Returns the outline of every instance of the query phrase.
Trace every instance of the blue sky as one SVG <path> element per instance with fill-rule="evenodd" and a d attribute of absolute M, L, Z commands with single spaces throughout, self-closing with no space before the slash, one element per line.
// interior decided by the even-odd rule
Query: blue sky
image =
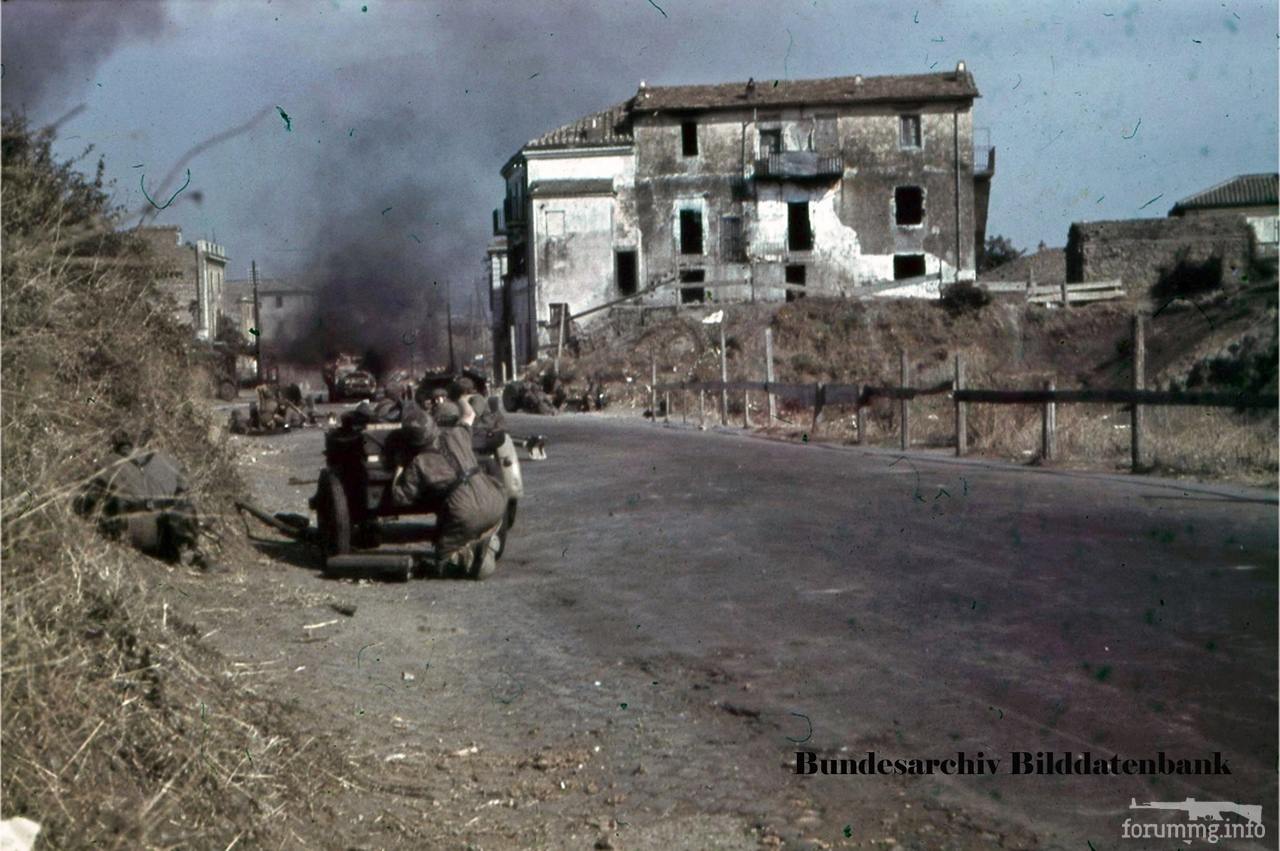
<path fill-rule="evenodd" d="M 493 208 L 501 203 L 499 168 L 525 141 L 559 124 L 632 96 L 641 80 L 659 84 L 941 71 L 965 59 L 982 93 L 974 117 L 998 150 L 988 229 L 1026 247 L 1064 244 L 1071 221 L 1166 214 L 1173 201 L 1241 172 L 1277 171 L 1277 3 L 1204 0 L 1049 2 L 903 2 L 611 0 L 607 2 L 400 2 L 357 0 L 32 4 L 18 0 L 2 6 L 5 108 L 22 105 L 35 121 L 50 121 L 83 104 L 61 127 L 60 149 L 69 156 L 91 142 L 105 158 L 118 203 L 141 209 L 141 180 L 164 198 L 185 180 L 158 186 L 187 150 L 268 110 L 251 128 L 190 158 L 191 184 L 155 221 L 182 226 L 187 239 L 215 236 L 229 249 L 232 277 L 246 275 L 251 257 L 265 274 L 298 274 L 340 256 L 358 264 L 387 262 L 409 277 L 430 278 L 465 288 L 478 278 Z"/>

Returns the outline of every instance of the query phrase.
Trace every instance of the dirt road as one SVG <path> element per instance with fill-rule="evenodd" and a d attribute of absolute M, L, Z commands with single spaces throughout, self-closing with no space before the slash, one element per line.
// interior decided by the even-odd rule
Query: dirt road
<path fill-rule="evenodd" d="M 345 747 L 366 794 L 366 818 L 408 847 L 546 848 L 1119 848 L 1131 800 L 1262 802 L 1267 836 L 1276 836 L 1276 501 L 1273 492 L 1038 470 L 925 456 L 793 444 L 589 416 L 549 418 L 515 417 L 512 430 L 548 433 L 550 460 L 524 466 L 528 494 L 501 567 L 492 579 L 359 584 L 322 579 L 311 553 L 258 527 L 260 556 L 211 588 L 199 626 L 235 665 L 234 676 L 258 692 L 296 703 Z M 302 511 L 313 486 L 288 484 L 317 473 L 322 435 L 313 431 L 272 438 L 239 438 L 256 499 L 270 510 Z M 1014 751 L 1195 759 L 1223 754 L 1231 776 L 1028 776 L 1011 774 Z M 995 776 L 796 776 L 797 750 L 828 758 L 946 759 L 960 752 L 1002 760 Z"/>

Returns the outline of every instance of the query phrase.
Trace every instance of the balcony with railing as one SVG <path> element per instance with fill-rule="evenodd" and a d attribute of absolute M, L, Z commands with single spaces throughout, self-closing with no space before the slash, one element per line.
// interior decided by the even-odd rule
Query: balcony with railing
<path fill-rule="evenodd" d="M 812 151 L 785 151 L 770 153 L 756 160 L 754 167 L 754 176 L 756 180 L 792 180 L 797 181 L 816 180 L 821 181 L 839 179 L 843 174 L 843 162 L 840 154 L 828 155 Z"/>
<path fill-rule="evenodd" d="M 995 147 L 990 145 L 975 145 L 973 150 L 974 156 L 974 175 L 980 177 L 984 176 L 989 177 L 994 173 L 995 161 Z"/>

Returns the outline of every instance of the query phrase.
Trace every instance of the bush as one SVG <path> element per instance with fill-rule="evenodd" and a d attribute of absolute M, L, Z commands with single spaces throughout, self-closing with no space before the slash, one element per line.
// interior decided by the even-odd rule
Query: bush
<path fill-rule="evenodd" d="M 986 290 L 971 282 L 965 281 L 959 281 L 944 288 L 941 295 L 940 305 L 954 318 L 969 313 L 977 313 L 991 302 L 991 296 Z"/>
<path fill-rule="evenodd" d="M 1172 267 L 1162 269 L 1159 277 L 1152 289 L 1152 296 L 1157 300 L 1162 301 L 1177 298 L 1192 298 L 1221 288 L 1223 276 L 1223 262 L 1220 256 L 1215 255 L 1199 262 L 1190 260 L 1185 249 L 1180 251 Z"/>

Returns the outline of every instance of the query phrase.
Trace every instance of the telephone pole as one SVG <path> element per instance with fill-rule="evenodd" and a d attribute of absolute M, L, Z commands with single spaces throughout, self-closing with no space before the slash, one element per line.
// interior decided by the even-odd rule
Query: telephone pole
<path fill-rule="evenodd" d="M 258 281 L 255 259 L 251 263 L 251 276 L 253 292 L 253 320 L 254 326 L 253 330 L 255 358 L 255 384 L 262 384 L 262 370 L 261 347 L 262 330 L 260 316 Z"/>

